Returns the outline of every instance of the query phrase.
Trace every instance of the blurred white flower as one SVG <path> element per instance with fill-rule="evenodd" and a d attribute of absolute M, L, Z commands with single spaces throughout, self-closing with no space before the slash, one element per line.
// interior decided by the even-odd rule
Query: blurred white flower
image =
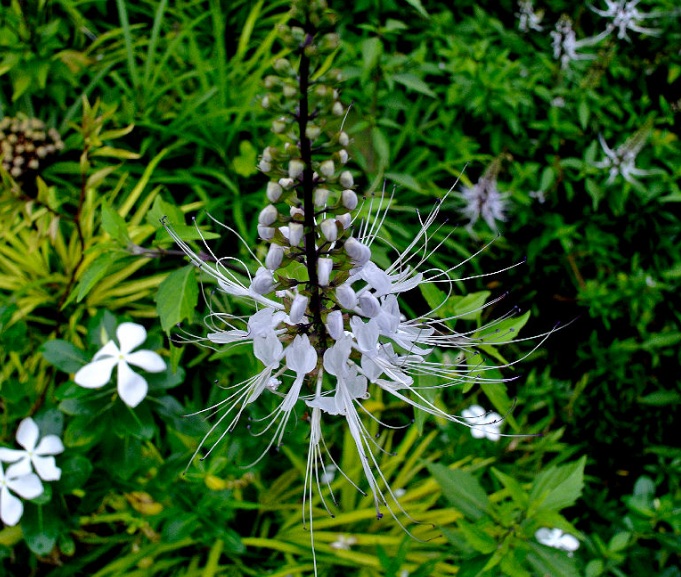
<path fill-rule="evenodd" d="M 5 525 L 12 526 L 17 524 L 23 514 L 23 504 L 20 499 L 13 494 L 14 493 L 24 499 L 32 499 L 37 497 L 43 493 L 43 486 L 38 476 L 33 473 L 23 474 L 25 468 L 21 465 L 10 465 L 5 472 L 0 463 L 0 518 Z"/>
<path fill-rule="evenodd" d="M 488 412 L 478 405 L 474 405 L 462 411 L 461 415 L 467 422 L 473 437 L 479 439 L 485 438 L 496 443 L 501 437 L 500 431 L 502 420 L 501 416 L 495 412 Z"/>
<path fill-rule="evenodd" d="M 568 68 L 571 62 L 579 60 L 587 60 L 596 58 L 593 54 L 588 54 L 578 53 L 579 49 L 595 45 L 608 36 L 610 32 L 609 28 L 596 36 L 577 40 L 570 18 L 566 16 L 562 16 L 557 22 L 555 30 L 551 32 L 553 52 L 554 59 L 559 60 L 563 69 Z"/>
<path fill-rule="evenodd" d="M 620 39 L 625 39 L 630 40 L 627 33 L 627 30 L 650 35 L 657 35 L 660 31 L 656 29 L 645 28 L 641 26 L 643 20 L 660 16 L 658 13 L 643 14 L 636 8 L 640 0 L 604 0 L 607 6 L 605 10 L 598 9 L 590 5 L 591 10 L 600 16 L 613 20 L 607 24 L 607 31 L 618 30 L 617 37 Z"/>
<path fill-rule="evenodd" d="M 540 528 L 535 532 L 535 537 L 539 543 L 554 548 L 569 552 L 570 555 L 579 548 L 579 541 L 573 535 L 566 533 L 559 529 Z"/>
<path fill-rule="evenodd" d="M 540 31 L 544 30 L 540 23 L 543 16 L 543 12 L 535 12 L 534 9 L 532 0 L 519 0 L 518 4 L 519 6 L 519 12 L 515 14 L 518 18 L 518 29 L 523 32 L 527 32 L 531 30 Z"/>
<path fill-rule="evenodd" d="M 332 542 L 330 545 L 331 548 L 337 550 L 350 550 L 352 546 L 357 543 L 357 539 L 354 536 L 338 535 L 336 541 Z"/>
<path fill-rule="evenodd" d="M 593 164 L 596 168 L 607 169 L 609 173 L 608 184 L 612 184 L 618 175 L 622 176 L 625 180 L 633 184 L 639 184 L 634 176 L 645 176 L 651 173 L 648 171 L 636 168 L 635 163 L 638 154 L 644 145 L 650 131 L 651 122 L 647 122 L 644 126 L 635 133 L 620 146 L 615 149 L 610 148 L 603 137 L 599 134 L 599 141 L 606 157 L 601 161 Z"/>
<path fill-rule="evenodd" d="M 118 326 L 116 333 L 120 347 L 112 340 L 106 343 L 95 355 L 92 362 L 81 368 L 75 375 L 75 383 L 86 388 L 100 388 L 109 382 L 113 368 L 117 365 L 117 387 L 120 398 L 130 407 L 136 407 L 146 396 L 148 389 L 147 381 L 140 375 L 134 372 L 129 365 L 133 365 L 151 373 L 161 372 L 166 369 L 166 364 L 157 353 L 147 350 L 132 351 L 143 343 L 146 339 L 147 333 L 144 327 L 135 323 L 126 322 Z"/>
<path fill-rule="evenodd" d="M 65 448 L 57 435 L 47 435 L 38 442 L 40 435 L 39 429 L 32 417 L 22 420 L 17 430 L 16 437 L 18 444 L 22 446 L 25 450 L 17 450 L 5 448 L 0 448 L 0 461 L 13 463 L 12 471 L 16 475 L 28 475 L 34 470 L 43 481 L 55 481 L 61 478 L 61 469 L 56 464 L 54 455 L 62 453 Z"/>
<path fill-rule="evenodd" d="M 497 187 L 497 178 L 501 165 L 501 157 L 493 161 L 480 178 L 472 187 L 462 187 L 461 195 L 466 205 L 461 209 L 461 213 L 469 220 L 468 226 L 470 230 L 479 219 L 483 219 L 493 231 L 498 232 L 498 223 L 505 221 L 510 205 L 506 195 L 502 194 Z"/>

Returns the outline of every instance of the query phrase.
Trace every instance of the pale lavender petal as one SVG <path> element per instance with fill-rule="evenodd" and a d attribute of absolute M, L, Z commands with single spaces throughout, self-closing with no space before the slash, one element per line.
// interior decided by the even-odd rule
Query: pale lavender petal
<path fill-rule="evenodd" d="M 145 397 L 148 390 L 148 385 L 145 379 L 141 376 L 133 372 L 127 363 L 121 362 L 118 368 L 118 392 L 122 400 L 129 406 L 135 408 Z"/>
<path fill-rule="evenodd" d="M 160 355 L 154 352 L 146 350 L 140 350 L 126 356 L 126 361 L 131 364 L 139 367 L 149 372 L 154 373 L 161 372 L 166 369 L 166 364 Z"/>
<path fill-rule="evenodd" d="M 16 437 L 17 442 L 28 451 L 32 451 L 36 446 L 39 436 L 39 428 L 33 419 L 30 417 L 22 420 L 17 430 Z"/>
<path fill-rule="evenodd" d="M 113 357 L 108 357 L 93 362 L 81 368 L 75 375 L 74 380 L 78 385 L 87 388 L 98 388 L 103 386 L 110 380 L 113 367 L 118 363 L 118 359 Z"/>
<path fill-rule="evenodd" d="M 8 526 L 13 526 L 18 523 L 23 513 L 23 505 L 21 500 L 11 494 L 6 486 L 2 486 L 0 493 L 0 517 L 4 524 Z"/>
<path fill-rule="evenodd" d="M 45 481 L 56 481 L 60 479 L 61 475 L 61 469 L 56 466 L 55 458 L 51 456 L 44 457 L 35 455 L 32 460 L 36 472 L 41 479 Z"/>
<path fill-rule="evenodd" d="M 127 355 L 131 351 L 139 346 L 146 340 L 147 332 L 145 328 L 141 325 L 134 323 L 127 322 L 118 326 L 116 333 L 120 346 L 120 350 L 123 355 Z"/>
<path fill-rule="evenodd" d="M 42 494 L 44 489 L 39 477 L 33 473 L 26 475 L 10 478 L 11 468 L 7 472 L 7 486 L 15 493 L 25 499 L 32 499 Z"/>
<path fill-rule="evenodd" d="M 58 436 L 54 435 L 46 435 L 40 442 L 34 452 L 39 455 L 53 455 L 61 453 L 65 450 L 62 441 Z"/>

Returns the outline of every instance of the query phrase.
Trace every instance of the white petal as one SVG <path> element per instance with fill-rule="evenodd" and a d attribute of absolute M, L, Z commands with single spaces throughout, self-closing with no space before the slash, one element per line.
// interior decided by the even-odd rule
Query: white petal
<path fill-rule="evenodd" d="M 103 386 L 110 380 L 113 367 L 117 364 L 118 359 L 113 357 L 108 357 L 93 362 L 81 368 L 75 375 L 74 381 L 79 385 L 86 388 L 98 388 Z"/>
<path fill-rule="evenodd" d="M 146 380 L 141 376 L 133 372 L 127 363 L 121 362 L 118 367 L 118 393 L 122 400 L 129 406 L 135 408 L 145 397 L 148 390 L 148 386 Z"/>
<path fill-rule="evenodd" d="M 0 448 L 0 461 L 4 462 L 8 462 L 12 463 L 27 457 L 27 453 L 25 451 L 5 448 Z"/>
<path fill-rule="evenodd" d="M 17 430 L 16 437 L 17 442 L 28 451 L 35 449 L 39 436 L 39 429 L 33 418 L 24 418 L 21 422 Z"/>
<path fill-rule="evenodd" d="M 24 499 L 32 499 L 42 494 L 44 489 L 39 477 L 33 473 L 14 478 L 12 478 L 7 480 L 7 486 L 14 492 Z M 6 475 L 9 477 L 11 472 L 9 468 Z"/>
<path fill-rule="evenodd" d="M 567 534 L 563 534 L 558 543 L 558 547 L 563 550 L 572 552 L 578 549 L 580 545 L 579 541 L 573 535 Z"/>
<path fill-rule="evenodd" d="M 134 323 L 127 322 L 118 326 L 116 333 L 120 346 L 120 350 L 123 355 L 127 355 L 131 351 L 138 347 L 146 340 L 147 332 L 145 328 L 141 325 Z"/>
<path fill-rule="evenodd" d="M 0 491 L 0 517 L 4 524 L 8 526 L 13 526 L 18 523 L 23 513 L 23 505 L 21 501 L 10 493 L 4 485 Z"/>
<path fill-rule="evenodd" d="M 61 453 L 65 450 L 62 441 L 58 436 L 54 435 L 48 435 L 42 438 L 34 452 L 39 455 L 53 455 Z"/>
<path fill-rule="evenodd" d="M 298 293 L 295 297 L 291 305 L 290 314 L 289 312 L 290 323 L 297 324 L 301 322 L 304 316 L 307 309 L 308 301 L 308 297 Z"/>
<path fill-rule="evenodd" d="M 166 364 L 160 355 L 154 352 L 146 350 L 140 350 L 126 356 L 126 361 L 131 364 L 139 367 L 149 372 L 154 373 L 161 372 L 166 369 Z"/>
<path fill-rule="evenodd" d="M 310 343 L 307 335 L 297 335 L 292 343 L 286 350 L 286 358 L 288 367 L 292 370 L 299 376 L 306 374 L 314 369 L 317 362 L 318 356 L 316 351 Z"/>
<path fill-rule="evenodd" d="M 245 339 L 249 336 L 247 332 L 242 330 L 235 329 L 213 333 L 208 333 L 207 338 L 212 342 L 218 344 L 226 344 L 231 343 Z"/>
<path fill-rule="evenodd" d="M 44 457 L 38 456 L 34 456 L 32 460 L 36 472 L 41 479 L 45 481 L 58 481 L 61 477 L 61 469 L 56 466 L 55 458 L 52 456 Z"/>
<path fill-rule="evenodd" d="M 283 356 L 283 346 L 276 335 L 274 331 L 271 331 L 265 335 L 254 338 L 253 345 L 254 355 L 266 366 L 270 366 L 274 364 L 278 364 Z"/>
<path fill-rule="evenodd" d="M 93 362 L 106 358 L 113 357 L 118 358 L 120 354 L 120 350 L 113 340 L 109 340 L 93 357 Z"/>
<path fill-rule="evenodd" d="M 344 335 L 344 330 L 342 312 L 338 310 L 334 310 L 327 315 L 327 319 L 326 326 L 327 330 L 333 339 L 337 340 L 341 339 Z"/>

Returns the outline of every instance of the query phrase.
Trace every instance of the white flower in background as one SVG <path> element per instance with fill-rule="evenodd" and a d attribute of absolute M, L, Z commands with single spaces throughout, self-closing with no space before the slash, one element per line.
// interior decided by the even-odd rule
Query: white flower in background
<path fill-rule="evenodd" d="M 136 407 L 146 396 L 148 389 L 147 381 L 140 375 L 134 372 L 129 365 L 133 365 L 151 373 L 161 372 L 166 369 L 166 364 L 157 353 L 147 350 L 133 351 L 146 340 L 147 333 L 144 327 L 135 323 L 126 322 L 118 326 L 116 333 L 120 347 L 112 340 L 106 343 L 94 356 L 92 362 L 81 368 L 76 374 L 74 379 L 77 384 L 86 388 L 100 388 L 109 382 L 113 368 L 117 365 L 117 387 L 120 398 L 130 407 Z"/>
<path fill-rule="evenodd" d="M 559 529 L 539 528 L 534 535 L 538 542 L 549 547 L 567 551 L 570 555 L 579 548 L 579 541 L 573 535 L 566 533 Z"/>
<path fill-rule="evenodd" d="M 588 54 L 578 53 L 579 49 L 595 45 L 609 35 L 611 29 L 607 29 L 595 37 L 590 37 L 578 40 L 572 26 L 572 21 L 566 16 L 562 16 L 557 22 L 555 30 L 551 32 L 553 52 L 554 59 L 559 60 L 563 69 L 568 68 L 571 62 L 579 60 L 587 60 L 596 58 L 593 54 Z"/>
<path fill-rule="evenodd" d="M 23 465 L 11 465 L 5 471 L 0 463 L 0 518 L 5 525 L 12 526 L 17 524 L 23 514 L 23 503 L 15 494 L 24 499 L 34 499 L 43 493 L 44 489 L 39 477 L 33 473 L 25 474 Z"/>
<path fill-rule="evenodd" d="M 338 550 L 345 550 L 349 551 L 353 545 L 357 544 L 357 540 L 354 536 L 338 535 L 336 541 L 332 542 L 329 546 L 333 549 Z"/>
<path fill-rule="evenodd" d="M 501 437 L 500 431 L 502 420 L 501 416 L 495 412 L 486 412 L 480 405 L 473 405 L 461 412 L 461 417 L 466 420 L 473 437 L 479 439 L 485 438 L 496 443 Z"/>
<path fill-rule="evenodd" d="M 540 31 L 544 30 L 540 23 L 543 16 L 543 12 L 536 13 L 534 9 L 532 0 L 519 0 L 518 4 L 519 6 L 519 11 L 516 15 L 518 18 L 518 29 L 523 32 L 527 32 L 531 30 Z"/>
<path fill-rule="evenodd" d="M 643 14 L 636 8 L 640 0 L 604 0 L 606 4 L 606 9 L 602 10 L 590 5 L 591 10 L 600 16 L 613 20 L 607 24 L 607 31 L 618 30 L 617 37 L 620 39 L 625 39 L 630 40 L 627 33 L 627 30 L 650 35 L 657 35 L 660 31 L 656 29 L 644 28 L 641 24 L 643 20 L 660 16 L 658 13 Z"/>
<path fill-rule="evenodd" d="M 610 148 L 603 137 L 599 134 L 599 141 L 606 157 L 601 161 L 593 164 L 596 168 L 607 169 L 609 173 L 608 184 L 612 184 L 618 175 L 622 176 L 625 180 L 633 184 L 639 184 L 634 177 L 649 175 L 649 171 L 636 168 L 635 163 L 638 154 L 644 145 L 650 131 L 651 123 L 647 122 L 644 126 L 635 133 L 623 144 L 615 149 Z"/>
<path fill-rule="evenodd" d="M 25 450 L 17 450 L 5 448 L 0 448 L 0 461 L 13 463 L 12 471 L 16 475 L 28 475 L 34 470 L 43 481 L 55 481 L 61 478 L 61 469 L 56 464 L 54 455 L 62 453 L 65 448 L 57 435 L 47 435 L 38 442 L 40 435 L 39 429 L 32 417 L 22 420 L 17 430 L 16 437 L 18 444 L 22 446 Z"/>
<path fill-rule="evenodd" d="M 505 221 L 510 205 L 506 195 L 502 194 L 497 187 L 497 178 L 501 165 L 501 158 L 497 158 L 490 165 L 485 172 L 473 186 L 462 188 L 461 195 L 466 205 L 461 209 L 461 213 L 469 220 L 468 228 L 471 229 L 479 219 L 483 219 L 493 231 L 498 232 L 498 223 Z"/>

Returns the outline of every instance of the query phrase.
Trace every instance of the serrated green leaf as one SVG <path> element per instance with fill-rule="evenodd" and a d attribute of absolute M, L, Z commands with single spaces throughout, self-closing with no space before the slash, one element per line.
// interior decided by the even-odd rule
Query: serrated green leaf
<path fill-rule="evenodd" d="M 526 509 L 529 501 L 528 495 L 519 482 L 512 477 L 493 467 L 491 468 L 492 472 L 499 480 L 508 491 L 514 502 L 522 509 Z"/>
<path fill-rule="evenodd" d="M 409 73 L 399 73 L 392 75 L 391 78 L 396 82 L 410 89 L 430 97 L 435 98 L 436 94 L 431 90 L 427 83 L 413 74 Z"/>
<path fill-rule="evenodd" d="M 485 491 L 473 475 L 459 469 L 451 469 L 440 464 L 428 463 L 427 467 L 442 489 L 442 494 L 449 503 L 469 518 L 476 520 L 484 516 L 489 506 L 489 501 Z"/>
<path fill-rule="evenodd" d="M 527 555 L 526 559 L 530 566 L 534 568 L 536 575 L 549 575 L 552 577 L 580 577 L 576 567 L 576 563 L 574 559 L 569 557 L 566 552 L 529 542 L 530 550 Z"/>
<path fill-rule="evenodd" d="M 583 476 L 586 457 L 583 457 L 576 462 L 560 466 L 555 466 L 541 472 L 537 477 L 530 492 L 530 503 L 533 510 L 540 508 L 559 510 L 574 504 L 581 494 L 584 485 Z"/>
<path fill-rule="evenodd" d="M 194 311 L 198 303 L 198 284 L 194 265 L 188 265 L 170 274 L 160 285 L 156 296 L 157 308 L 163 330 L 167 332 L 173 327 L 186 319 L 191 322 Z"/>
<path fill-rule="evenodd" d="M 67 373 L 73 373 L 77 371 L 89 361 L 88 356 L 82 351 L 69 342 L 62 340 L 52 340 L 46 342 L 41 346 L 40 350 L 46 360 L 59 369 Z"/>

